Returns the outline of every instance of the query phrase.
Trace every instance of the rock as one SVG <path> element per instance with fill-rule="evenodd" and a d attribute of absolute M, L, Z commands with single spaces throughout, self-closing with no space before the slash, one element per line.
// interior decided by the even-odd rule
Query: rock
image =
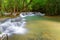
<path fill-rule="evenodd" d="M 40 12 L 34 12 L 35 15 L 40 16 L 44 16 L 46 15 Z"/>

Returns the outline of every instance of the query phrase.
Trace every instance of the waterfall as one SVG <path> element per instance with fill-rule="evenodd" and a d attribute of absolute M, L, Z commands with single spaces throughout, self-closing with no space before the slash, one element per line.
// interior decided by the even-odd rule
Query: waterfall
<path fill-rule="evenodd" d="M 25 20 L 27 19 L 23 18 L 27 16 L 23 16 L 21 13 L 20 16 L 12 19 L 6 19 L 5 21 L 0 24 L 0 32 L 2 32 L 0 35 L 1 38 L 2 34 L 8 34 L 6 35 L 11 36 L 13 34 L 26 34 L 27 33 L 27 29 L 25 28 L 26 22 Z"/>
<path fill-rule="evenodd" d="M 6 35 L 10 36 L 14 34 L 21 34 L 22 35 L 27 33 L 27 28 L 25 28 L 26 22 L 26 21 L 25 17 L 30 16 L 34 16 L 34 14 L 31 14 L 34 12 L 24 12 L 20 13 L 20 16 L 15 18 L 11 18 L 7 19 L 0 23 L 0 33 L 1 31 L 0 37 L 5 34 L 8 34 Z"/>

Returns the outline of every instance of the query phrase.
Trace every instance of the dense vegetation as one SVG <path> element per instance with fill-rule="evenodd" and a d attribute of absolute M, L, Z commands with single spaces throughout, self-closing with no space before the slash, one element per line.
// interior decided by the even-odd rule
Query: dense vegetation
<path fill-rule="evenodd" d="M 36 0 L 38 1 L 34 0 L 0 0 L 0 15 L 4 15 L 4 13 L 8 13 L 9 15 L 13 15 L 14 14 L 19 15 L 20 12 L 25 11 L 38 11 L 46 14 L 47 15 L 60 15 L 60 0 Z"/>

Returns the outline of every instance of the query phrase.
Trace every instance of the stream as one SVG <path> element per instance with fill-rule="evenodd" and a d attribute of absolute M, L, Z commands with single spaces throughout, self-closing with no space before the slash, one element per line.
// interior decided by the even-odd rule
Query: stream
<path fill-rule="evenodd" d="M 26 22 L 25 16 L 26 17 L 30 15 L 31 14 L 27 15 L 26 14 L 22 12 L 19 17 L 13 18 L 12 19 L 10 18 L 5 20 L 1 22 L 0 23 L 0 32 L 1 32 L 0 36 L 1 38 L 3 34 L 8 34 L 6 35 L 10 36 L 14 34 L 26 34 L 27 32 L 27 28 L 25 28 Z"/>
<path fill-rule="evenodd" d="M 25 27 L 27 18 L 26 20 L 25 17 L 31 16 L 35 16 L 34 12 L 23 12 L 19 14 L 21 15 L 15 18 L 9 18 L 1 22 L 0 23 L 0 33 L 1 31 L 0 37 L 2 37 L 2 35 L 7 34 L 9 36 L 13 35 L 14 34 L 22 34 L 22 35 L 27 33 L 28 31 L 27 27 L 26 29 Z M 42 16 L 43 16 L 45 15 L 38 12 L 38 16 L 40 14 Z M 37 13 L 36 12 L 36 14 L 37 14 Z"/>

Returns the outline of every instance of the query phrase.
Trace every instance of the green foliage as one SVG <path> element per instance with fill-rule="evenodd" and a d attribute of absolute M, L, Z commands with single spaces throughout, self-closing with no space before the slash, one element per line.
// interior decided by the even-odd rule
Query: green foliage
<path fill-rule="evenodd" d="M 60 0 L 48 0 L 47 3 L 49 4 L 46 4 L 46 13 L 49 15 L 58 15 L 59 14 L 58 11 L 60 10 L 59 6 L 60 8 L 59 3 L 60 5 Z"/>
<path fill-rule="evenodd" d="M 21 12 L 19 11 L 23 10 L 24 7 L 27 6 L 25 7 L 27 8 L 23 11 L 36 11 L 45 12 L 47 16 L 48 15 L 60 15 L 60 0 L 36 0 L 38 1 L 34 0 L 33 0 L 32 1 L 30 4 L 29 3 L 31 0 L 4 0 L 0 0 L 0 14 L 3 14 L 5 12 L 12 12 L 10 13 L 15 12 Z M 26 5 L 28 4 L 30 5 L 26 6 Z"/>

